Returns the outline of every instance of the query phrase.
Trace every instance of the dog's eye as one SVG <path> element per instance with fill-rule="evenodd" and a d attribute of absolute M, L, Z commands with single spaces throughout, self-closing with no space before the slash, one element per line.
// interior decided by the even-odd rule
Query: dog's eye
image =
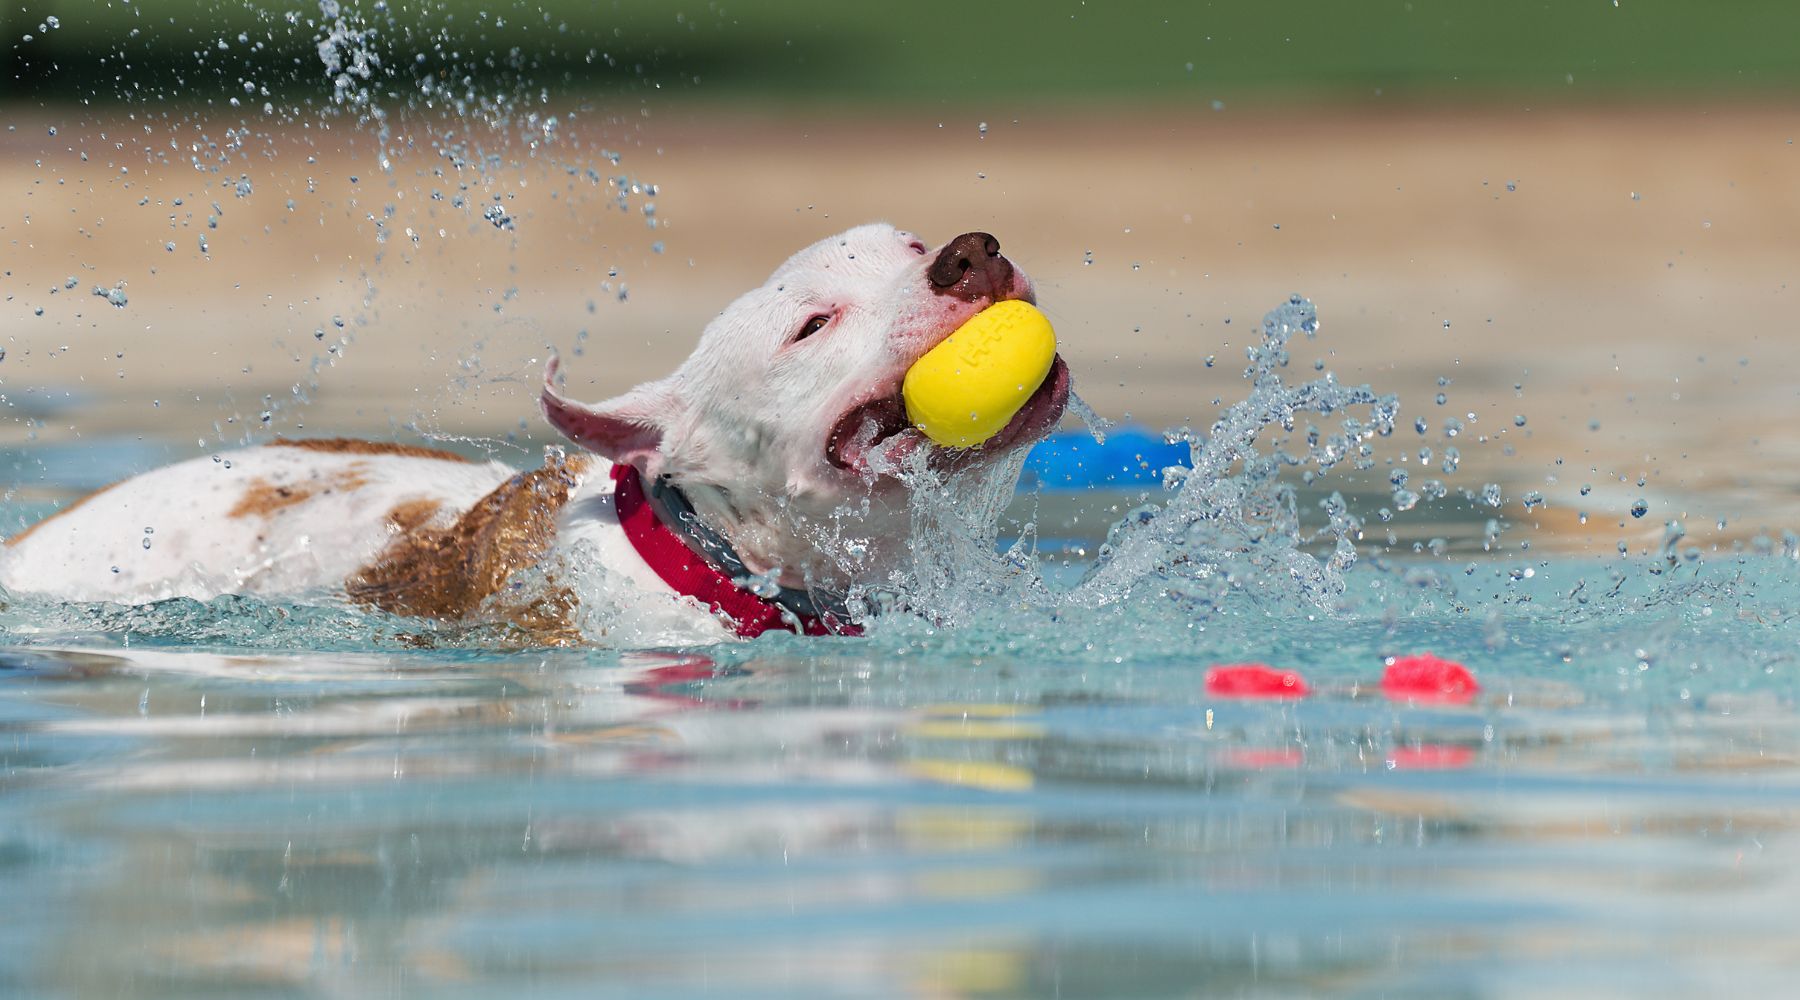
<path fill-rule="evenodd" d="M 827 326 L 832 318 L 826 314 L 820 314 L 812 317 L 802 326 L 792 339 L 792 343 L 803 340 Z"/>
<path fill-rule="evenodd" d="M 909 247 L 918 255 L 924 256 L 927 252 L 927 247 L 920 241 L 914 240 L 909 243 Z"/>

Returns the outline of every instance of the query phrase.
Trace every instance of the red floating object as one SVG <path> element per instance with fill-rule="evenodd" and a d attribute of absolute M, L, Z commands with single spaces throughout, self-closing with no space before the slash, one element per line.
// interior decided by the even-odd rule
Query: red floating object
<path fill-rule="evenodd" d="M 1426 744 L 1412 747 L 1394 747 L 1386 756 L 1387 767 L 1394 770 L 1455 770 L 1465 768 L 1474 760 L 1475 752 L 1471 747 L 1453 745 Z"/>
<path fill-rule="evenodd" d="M 1221 763 L 1228 767 L 1252 770 L 1294 769 L 1302 766 L 1304 760 L 1302 751 L 1296 748 L 1234 748 L 1225 751 L 1220 757 Z"/>
<path fill-rule="evenodd" d="M 1398 700 L 1465 702 L 1472 700 L 1481 688 L 1470 671 L 1462 664 L 1442 659 L 1430 653 L 1396 657 L 1388 662 L 1382 680 L 1382 690 L 1387 697 Z"/>
<path fill-rule="evenodd" d="M 1301 698 L 1310 694 L 1310 689 L 1298 672 L 1276 669 L 1267 664 L 1213 665 L 1205 675 L 1205 689 L 1208 694 L 1220 697 L 1251 698 Z"/>

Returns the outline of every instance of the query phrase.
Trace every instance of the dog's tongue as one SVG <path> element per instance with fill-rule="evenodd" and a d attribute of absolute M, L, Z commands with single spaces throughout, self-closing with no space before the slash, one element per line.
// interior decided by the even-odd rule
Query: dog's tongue
<path fill-rule="evenodd" d="M 827 459 L 837 467 L 860 472 L 867 465 L 867 456 L 878 443 L 907 429 L 908 425 L 901 402 L 892 397 L 858 406 L 841 418 L 830 434 L 827 446 Z"/>

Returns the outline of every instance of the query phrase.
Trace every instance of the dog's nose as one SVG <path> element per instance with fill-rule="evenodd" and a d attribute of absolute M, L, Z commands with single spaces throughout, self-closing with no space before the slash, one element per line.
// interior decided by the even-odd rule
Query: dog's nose
<path fill-rule="evenodd" d="M 942 249 L 928 271 L 928 277 L 934 294 L 947 295 L 967 301 L 973 301 L 983 297 L 994 298 L 1011 285 L 1014 267 L 1001 253 L 996 237 L 983 232 L 969 232 L 956 237 Z"/>

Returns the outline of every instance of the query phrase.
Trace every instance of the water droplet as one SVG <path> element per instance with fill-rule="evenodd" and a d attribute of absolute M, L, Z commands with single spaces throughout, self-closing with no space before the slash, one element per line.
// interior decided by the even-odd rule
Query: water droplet
<path fill-rule="evenodd" d="M 1645 516 L 1649 509 L 1649 505 L 1645 499 L 1639 498 L 1630 508 L 1630 513 L 1633 518 L 1641 518 Z"/>

